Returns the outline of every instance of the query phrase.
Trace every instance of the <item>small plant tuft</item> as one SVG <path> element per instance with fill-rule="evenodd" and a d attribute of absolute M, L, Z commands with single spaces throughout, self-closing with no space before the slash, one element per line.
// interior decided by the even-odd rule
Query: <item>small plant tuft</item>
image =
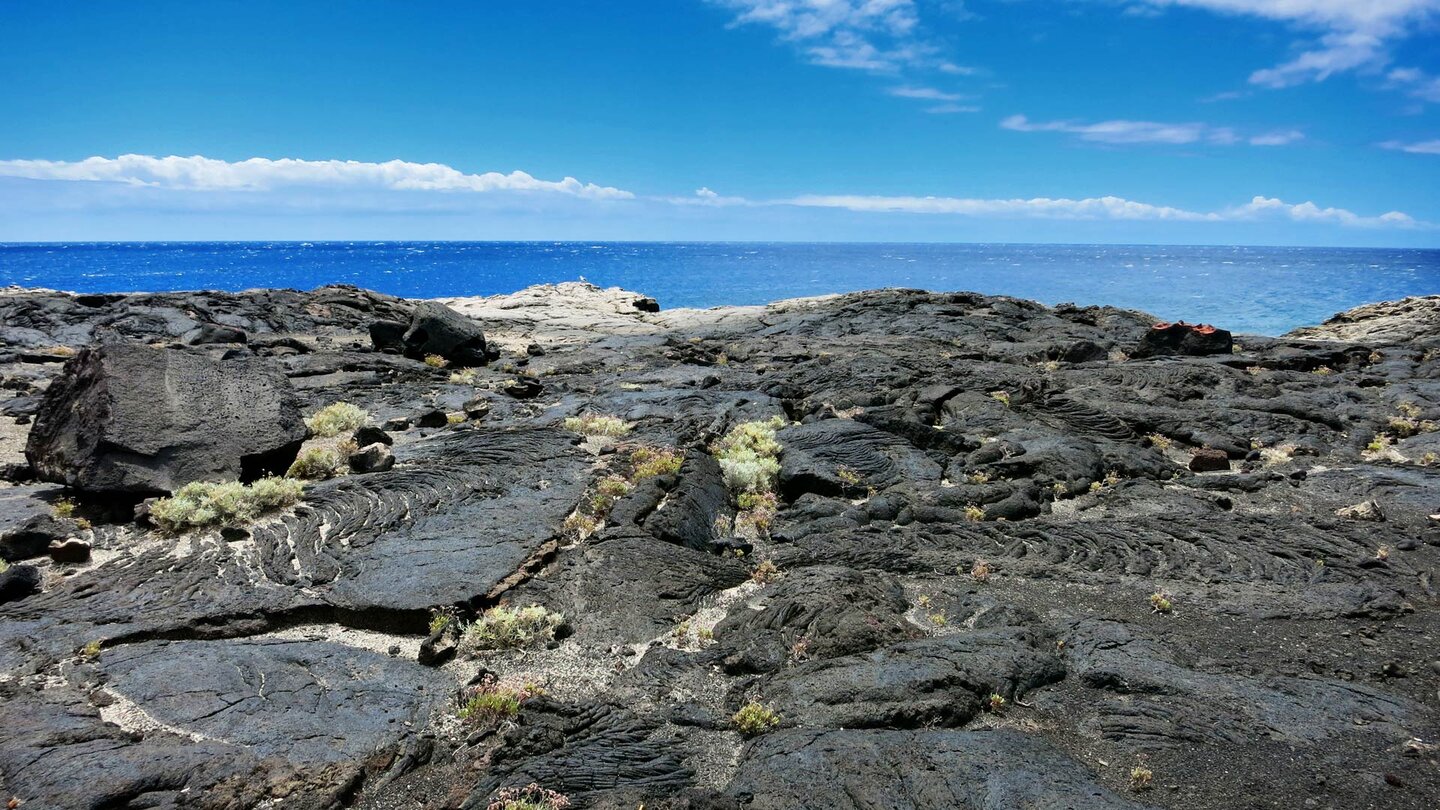
<path fill-rule="evenodd" d="M 455 372 L 452 372 L 449 378 L 449 382 L 453 384 L 472 385 L 476 382 L 477 372 L 474 368 L 465 368 Z"/>
<path fill-rule="evenodd" d="M 523 703 L 532 698 L 542 695 L 543 691 L 533 685 L 514 686 L 500 683 L 493 676 L 487 675 L 479 684 L 473 687 L 465 694 L 463 704 L 457 713 L 459 719 L 473 725 L 493 728 L 517 716 Z"/>
<path fill-rule="evenodd" d="M 773 492 L 757 493 L 746 492 L 739 495 L 736 500 L 740 510 L 736 517 L 736 529 L 750 528 L 757 537 L 768 537 L 771 526 L 778 512 L 778 499 Z"/>
<path fill-rule="evenodd" d="M 1143 766 L 1137 765 L 1130 770 L 1129 777 L 1129 786 L 1132 791 L 1139 792 L 1147 790 L 1151 787 L 1153 780 L 1153 773 L 1150 769 Z"/>
<path fill-rule="evenodd" d="M 982 559 L 977 559 L 972 566 L 969 573 L 972 579 L 976 582 L 983 583 L 989 580 L 992 573 L 992 568 L 989 563 Z"/>
<path fill-rule="evenodd" d="M 998 714 L 1003 713 L 1008 706 L 1008 702 L 1004 696 L 997 693 L 991 693 L 985 703 L 985 707 L 988 711 Z"/>
<path fill-rule="evenodd" d="M 89 660 L 93 660 L 98 658 L 102 651 L 102 642 L 97 639 L 85 644 L 79 651 L 79 655 L 83 658 Z"/>
<path fill-rule="evenodd" d="M 518 649 L 548 642 L 554 639 L 555 632 L 564 622 L 564 616 L 538 605 L 532 605 L 521 608 L 494 607 L 487 610 L 465 630 L 462 645 L 471 650 L 489 650 Z"/>
<path fill-rule="evenodd" d="M 632 467 L 631 480 L 637 483 L 642 480 L 663 475 L 672 475 L 678 473 L 683 461 L 683 455 L 672 448 L 641 447 L 631 451 L 629 459 Z"/>
<path fill-rule="evenodd" d="M 1163 614 L 1170 614 L 1173 610 L 1173 604 L 1170 598 L 1162 592 L 1156 592 L 1151 594 L 1148 600 L 1153 612 Z"/>
<path fill-rule="evenodd" d="M 72 498 L 60 498 L 52 504 L 52 512 L 55 517 L 60 518 L 68 518 L 72 517 L 77 507 L 77 503 Z"/>
<path fill-rule="evenodd" d="M 369 413 L 358 406 L 342 401 L 324 407 L 306 420 L 306 424 L 313 436 L 327 438 L 354 431 L 366 424 L 369 419 Z"/>
<path fill-rule="evenodd" d="M 445 368 L 449 366 L 449 361 L 442 356 L 437 354 L 430 354 L 425 356 L 423 361 L 426 366 L 437 369 Z"/>
<path fill-rule="evenodd" d="M 743 735 L 749 737 L 758 736 L 776 728 L 780 722 L 780 717 L 775 711 L 755 701 L 750 701 L 732 716 L 732 726 Z"/>
<path fill-rule="evenodd" d="M 1011 398 L 1009 392 L 1002 390 L 989 392 L 990 397 L 1003 405 L 1007 408 L 1011 406 Z"/>
<path fill-rule="evenodd" d="M 966 520 L 972 522 L 980 522 L 985 520 L 986 514 L 983 508 L 975 504 L 969 504 L 964 508 L 963 513 Z"/>
<path fill-rule="evenodd" d="M 1173 440 L 1168 437 L 1158 433 L 1151 433 L 1146 436 L 1146 439 L 1150 445 L 1161 451 L 1168 450 L 1173 444 Z"/>

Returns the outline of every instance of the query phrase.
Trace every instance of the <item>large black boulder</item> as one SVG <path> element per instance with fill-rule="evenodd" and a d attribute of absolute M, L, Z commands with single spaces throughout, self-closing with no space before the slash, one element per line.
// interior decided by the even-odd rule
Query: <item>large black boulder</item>
<path fill-rule="evenodd" d="M 171 491 L 190 481 L 248 479 L 286 470 L 306 435 L 298 397 L 288 379 L 268 359 L 239 357 L 218 360 L 197 351 L 113 342 L 84 350 L 70 360 L 47 392 L 27 442 L 26 457 L 40 478 L 90 492 L 117 494 L 151 494 Z"/>
<path fill-rule="evenodd" d="M 417 303 L 408 324 L 385 320 L 372 323 L 369 329 L 373 345 L 379 351 L 399 353 L 418 360 L 430 355 L 438 355 L 456 366 L 467 367 L 484 365 L 489 359 L 485 337 L 479 324 L 447 306 L 435 302 L 423 301 Z"/>

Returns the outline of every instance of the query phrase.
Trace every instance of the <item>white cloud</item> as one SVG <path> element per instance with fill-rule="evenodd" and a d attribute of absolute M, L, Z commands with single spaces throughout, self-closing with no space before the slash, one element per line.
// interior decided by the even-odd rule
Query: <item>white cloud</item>
<path fill-rule="evenodd" d="M 578 181 L 570 176 L 558 181 L 539 180 L 524 172 L 467 174 L 443 164 L 394 160 L 381 163 L 350 161 L 253 158 L 234 162 L 202 157 L 159 157 L 129 154 L 115 158 L 93 157 L 78 161 L 0 160 L 0 176 L 55 181 L 105 182 L 184 191 L 268 191 L 287 188 L 299 188 L 483 193 L 502 192 L 541 193 L 600 200 L 632 199 L 632 192 Z"/>
<path fill-rule="evenodd" d="M 925 111 L 931 114 L 942 114 L 973 113 L 981 111 L 981 107 L 973 105 L 965 105 L 950 103 L 944 103 L 927 108 Z"/>
<path fill-rule="evenodd" d="M 1251 83 L 1268 87 L 1287 87 L 1311 81 L 1321 81 L 1337 73 L 1383 65 L 1389 61 L 1389 44 L 1412 34 L 1416 25 L 1440 13 L 1440 0 L 1136 0 L 1157 7 L 1189 7 L 1227 14 L 1255 16 L 1318 31 L 1319 39 L 1292 59 L 1280 65 L 1254 72 L 1250 78 Z"/>
<path fill-rule="evenodd" d="M 892 88 L 886 92 L 890 95 L 901 98 L 948 102 L 955 102 L 967 98 L 967 95 L 946 92 L 930 87 L 905 85 Z"/>
<path fill-rule="evenodd" d="M 1015 217 L 1045 219 L 1177 221 L 1186 222 L 1237 222 L 1279 219 L 1305 223 L 1325 223 L 1356 227 L 1431 227 L 1403 213 L 1394 211 L 1373 217 L 1365 217 L 1344 209 L 1320 207 L 1311 202 L 1289 204 L 1278 199 L 1256 196 L 1248 203 L 1215 212 L 1201 212 L 1128 200 L 1114 196 L 1079 199 L 1060 198 L 998 199 L 939 197 L 841 195 L 806 195 L 782 201 L 783 204 L 807 207 L 837 208 L 860 212 L 878 212 L 985 217 Z"/>
<path fill-rule="evenodd" d="M 1282 146 L 1291 144 L 1304 139 L 1304 133 L 1294 129 L 1288 130 L 1267 132 L 1252 136 L 1247 140 L 1252 146 Z"/>
<path fill-rule="evenodd" d="M 962 72 L 967 70 L 946 62 L 935 63 L 936 49 L 918 34 L 919 16 L 915 0 L 709 0 L 715 4 L 736 12 L 735 24 L 760 24 L 776 29 L 784 40 L 796 43 L 814 64 L 875 72 L 893 72 L 907 66 L 928 65 L 947 72 Z"/>
<path fill-rule="evenodd" d="M 1411 143 L 1406 143 L 1398 141 L 1387 141 L 1379 145 L 1383 148 L 1401 151 L 1414 154 L 1440 155 L 1440 139 Z"/>
<path fill-rule="evenodd" d="M 1201 143 L 1228 145 L 1237 143 L 1241 140 L 1232 128 L 1216 127 L 1201 123 L 1168 123 L 1126 120 L 1114 120 L 1091 123 L 1068 121 L 1035 122 L 1022 115 L 1013 115 L 1001 121 L 1000 126 L 1006 129 L 1023 132 L 1058 132 L 1075 135 L 1086 141 L 1113 144 L 1160 144 L 1183 145 Z"/>
<path fill-rule="evenodd" d="M 1402 88 L 1410 95 L 1432 103 L 1440 103 L 1440 77 L 1429 75 L 1417 68 L 1397 68 L 1387 73 L 1387 78 L 1392 86 Z"/>
<path fill-rule="evenodd" d="M 1096 219 L 1203 220 L 1206 216 L 1174 208 L 1135 202 L 1112 196 L 1076 200 L 1063 198 L 989 199 L 933 197 L 839 195 L 807 195 L 787 200 L 788 204 L 806 207 L 840 208 L 863 212 L 892 212 L 922 214 L 948 214 L 970 216 L 1015 216 L 1054 219 Z"/>

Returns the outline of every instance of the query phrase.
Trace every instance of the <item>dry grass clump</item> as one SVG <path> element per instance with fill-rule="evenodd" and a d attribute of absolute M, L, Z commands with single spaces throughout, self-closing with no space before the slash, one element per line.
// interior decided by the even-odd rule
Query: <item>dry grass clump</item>
<path fill-rule="evenodd" d="M 590 437 L 600 436 L 607 437 L 618 437 L 628 434 L 631 429 L 631 425 L 618 417 L 594 414 L 586 414 L 581 416 L 565 418 L 563 425 L 566 430 Z"/>
<path fill-rule="evenodd" d="M 468 385 L 474 384 L 477 377 L 477 371 L 472 368 L 465 368 L 456 372 L 452 372 L 449 378 L 449 383 Z"/>
<path fill-rule="evenodd" d="M 761 584 L 768 584 L 779 580 L 784 575 L 780 568 L 769 560 L 762 560 L 752 572 L 751 577 L 752 581 Z"/>
<path fill-rule="evenodd" d="M 449 366 L 449 361 L 442 356 L 437 354 L 429 354 L 424 357 L 423 363 L 432 368 L 441 369 Z"/>
<path fill-rule="evenodd" d="M 755 701 L 750 701 L 731 717 L 733 727 L 743 735 L 748 737 L 763 734 L 779 726 L 780 720 L 779 715 L 771 709 Z"/>
<path fill-rule="evenodd" d="M 518 649 L 548 642 L 554 639 L 556 630 L 564 623 L 564 616 L 538 605 L 517 608 L 495 607 L 487 610 L 465 629 L 462 639 L 462 646 L 470 650 L 489 650 Z"/>
<path fill-rule="evenodd" d="M 345 433 L 352 432 L 365 425 L 369 419 L 368 412 L 353 404 L 341 401 L 326 406 L 305 420 L 312 435 L 324 438 L 332 437 Z"/>
<path fill-rule="evenodd" d="M 963 514 L 966 520 L 972 522 L 980 522 L 985 520 L 986 514 L 983 508 L 975 504 L 971 504 L 964 507 Z"/>
<path fill-rule="evenodd" d="M 532 783 L 523 787 L 511 787 L 500 790 L 492 798 L 485 810 L 566 810 L 572 806 L 571 800 L 563 794 L 543 788 L 537 783 Z"/>
<path fill-rule="evenodd" d="M 737 425 L 710 448 L 721 468 L 727 485 L 735 493 L 747 492 L 756 493 L 773 491 L 780 469 L 778 457 L 782 449 L 775 432 L 785 424 L 783 417 L 776 416 L 768 420 L 747 422 Z"/>
<path fill-rule="evenodd" d="M 232 525 L 252 521 L 267 512 L 297 503 L 303 494 L 304 484 L 300 481 L 284 478 L 267 477 L 247 486 L 236 482 L 194 482 L 184 485 L 170 497 L 157 500 L 151 507 L 150 516 L 157 526 L 167 531 L 177 532 L 189 528 L 216 525 Z"/>
<path fill-rule="evenodd" d="M 309 480 L 322 480 L 330 478 L 346 461 L 335 447 L 311 447 L 302 451 L 286 472 L 286 476 L 290 478 Z"/>

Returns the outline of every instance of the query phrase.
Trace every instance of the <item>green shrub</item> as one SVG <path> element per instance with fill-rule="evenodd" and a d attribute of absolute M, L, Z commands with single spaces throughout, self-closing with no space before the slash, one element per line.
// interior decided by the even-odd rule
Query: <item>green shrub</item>
<path fill-rule="evenodd" d="M 750 701 L 732 716 L 732 726 L 744 736 L 756 736 L 767 732 L 778 726 L 780 722 L 780 716 L 771 709 L 755 701 Z"/>
<path fill-rule="evenodd" d="M 366 424 L 369 418 L 368 412 L 357 406 L 347 402 L 337 402 L 323 408 L 307 419 L 305 423 L 313 435 L 327 438 L 354 431 Z"/>
<path fill-rule="evenodd" d="M 163 530 L 175 532 L 189 528 L 216 525 L 230 525 L 252 521 L 266 512 L 294 504 L 300 500 L 304 486 L 300 481 L 278 478 L 264 478 L 248 486 L 235 482 L 194 482 L 184 485 L 170 497 L 157 500 L 150 508 L 151 519 Z"/>
<path fill-rule="evenodd" d="M 435 354 L 430 354 L 425 356 L 423 362 L 429 367 L 438 369 L 448 367 L 449 361 L 441 355 Z"/>
<path fill-rule="evenodd" d="M 72 499 L 68 498 L 61 498 L 52 503 L 52 512 L 56 518 L 68 518 L 72 516 L 77 506 L 76 502 Z"/>
<path fill-rule="evenodd" d="M 487 610 L 473 623 L 465 629 L 463 645 L 472 650 L 518 649 L 553 640 L 555 632 L 564 622 L 564 615 L 552 612 L 537 604 L 521 608 L 494 607 Z"/>
<path fill-rule="evenodd" d="M 344 461 L 336 449 L 324 447 L 311 447 L 301 452 L 286 473 L 286 477 L 310 480 L 323 480 L 331 477 Z"/>
<path fill-rule="evenodd" d="M 603 415 L 587 414 L 577 417 L 569 417 L 564 420 L 564 429 L 589 437 L 594 436 L 617 437 L 630 433 L 631 425 L 617 417 Z"/>

